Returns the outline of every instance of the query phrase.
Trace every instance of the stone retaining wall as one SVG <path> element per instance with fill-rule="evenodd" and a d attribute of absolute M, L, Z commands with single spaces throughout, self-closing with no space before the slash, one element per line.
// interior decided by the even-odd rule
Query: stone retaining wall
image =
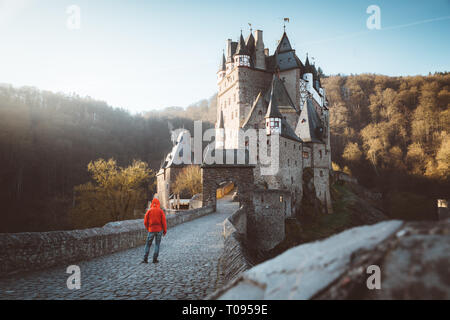
<path fill-rule="evenodd" d="M 143 219 L 107 223 L 104 227 L 80 230 L 33 233 L 0 234 L 0 277 L 26 271 L 43 269 L 63 264 L 67 264 L 100 256 L 135 247 L 145 243 L 147 232 L 143 224 Z M 169 209 L 166 214 L 168 228 L 200 217 L 215 211 L 212 206 L 202 208 L 176 212 Z"/>
<path fill-rule="evenodd" d="M 231 216 L 224 221 L 223 231 L 224 239 L 224 248 L 220 258 L 219 259 L 219 281 L 223 286 L 238 278 L 241 273 L 251 268 L 253 266 L 246 257 L 243 243 L 245 240 L 246 215 L 242 208 L 239 209 Z M 211 296 L 206 299 L 215 299 Z"/>

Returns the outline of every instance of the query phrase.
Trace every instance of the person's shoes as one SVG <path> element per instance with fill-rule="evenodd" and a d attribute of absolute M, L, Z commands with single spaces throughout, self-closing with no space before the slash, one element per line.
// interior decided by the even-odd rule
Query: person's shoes
<path fill-rule="evenodd" d="M 160 262 L 156 259 L 153 259 L 153 263 L 155 264 Z"/>
<path fill-rule="evenodd" d="M 141 263 L 143 263 L 147 264 L 148 262 L 148 261 L 144 259 L 144 260 L 141 261 Z"/>

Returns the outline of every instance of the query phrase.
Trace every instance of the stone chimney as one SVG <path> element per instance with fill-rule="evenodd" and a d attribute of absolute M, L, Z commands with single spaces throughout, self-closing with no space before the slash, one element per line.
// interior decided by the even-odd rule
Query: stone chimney
<path fill-rule="evenodd" d="M 231 49 L 232 51 L 231 47 L 232 39 L 227 39 L 226 46 L 226 61 L 227 63 L 232 62 Z"/>
<path fill-rule="evenodd" d="M 256 51 L 255 68 L 264 70 L 266 69 L 265 58 L 265 52 L 263 38 L 263 31 L 261 30 L 256 30 L 255 33 L 255 47 Z"/>

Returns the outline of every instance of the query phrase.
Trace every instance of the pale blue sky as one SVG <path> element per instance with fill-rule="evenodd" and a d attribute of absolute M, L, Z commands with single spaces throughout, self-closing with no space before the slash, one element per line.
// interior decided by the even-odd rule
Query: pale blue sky
<path fill-rule="evenodd" d="M 263 29 L 265 43 L 272 53 L 283 32 L 283 17 L 290 17 L 287 32 L 292 44 L 303 61 L 307 51 L 327 74 L 357 74 L 366 72 L 390 75 L 414 75 L 437 71 L 450 71 L 450 0 L 418 1 L 414 0 L 288 1 L 236 1 L 206 1 L 68 0 L 0 0 L 0 83 L 10 83 L 16 86 L 28 85 L 52 91 L 73 92 L 103 100 L 116 107 L 121 107 L 136 112 L 172 106 L 186 106 L 198 100 L 209 97 L 216 92 L 216 72 L 227 37 L 237 41 L 241 29 L 248 35 L 248 22 L 252 23 L 254 29 Z M 81 30 L 69 30 L 66 26 L 67 15 L 66 10 L 69 5 L 78 5 L 81 10 Z M 374 4 L 381 8 L 381 30 L 367 30 L 367 7 Z"/>

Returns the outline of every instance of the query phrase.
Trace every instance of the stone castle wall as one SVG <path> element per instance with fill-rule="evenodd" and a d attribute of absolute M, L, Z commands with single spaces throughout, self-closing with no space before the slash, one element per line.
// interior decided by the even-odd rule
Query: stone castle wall
<path fill-rule="evenodd" d="M 0 277 L 20 272 L 43 269 L 58 265 L 67 264 L 89 259 L 142 245 L 145 243 L 147 232 L 143 224 L 143 219 L 138 219 L 109 223 L 101 228 L 95 228 L 80 230 L 33 233 L 0 234 Z M 166 212 L 167 223 L 169 228 L 213 212 L 213 206 L 179 212 L 170 211 Z"/>
<path fill-rule="evenodd" d="M 254 213 L 248 215 L 248 232 L 247 237 L 251 243 L 257 244 L 258 249 L 265 251 L 273 249 L 277 245 L 285 239 L 285 219 L 291 216 L 291 194 L 289 191 L 279 190 L 254 190 Z"/>
<path fill-rule="evenodd" d="M 174 167 L 162 169 L 162 173 L 157 176 L 157 188 L 158 192 L 157 196 L 160 202 L 162 208 L 169 208 L 169 201 L 170 193 L 172 192 L 171 187 L 172 183 L 175 182 L 176 177 L 180 173 L 183 168 L 181 167 Z"/>

